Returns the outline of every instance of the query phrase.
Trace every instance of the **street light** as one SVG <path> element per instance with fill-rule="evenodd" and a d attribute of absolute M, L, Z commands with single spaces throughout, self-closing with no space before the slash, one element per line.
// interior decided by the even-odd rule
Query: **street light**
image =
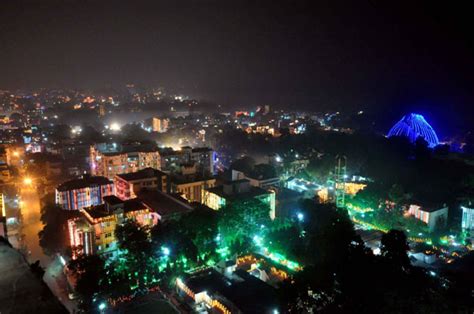
<path fill-rule="evenodd" d="M 165 256 L 169 256 L 170 254 L 170 249 L 167 247 L 162 247 L 161 249 L 163 253 Z"/>
<path fill-rule="evenodd" d="M 98 309 L 101 311 L 105 310 L 106 306 L 106 304 L 107 303 L 103 302 L 99 304 Z"/>
<path fill-rule="evenodd" d="M 31 185 L 32 183 L 32 179 L 29 177 L 25 177 L 23 181 L 23 183 L 27 185 Z"/>
<path fill-rule="evenodd" d="M 302 214 L 301 212 L 297 214 L 297 217 L 298 221 L 302 222 L 304 219 L 304 217 L 303 212 Z"/>

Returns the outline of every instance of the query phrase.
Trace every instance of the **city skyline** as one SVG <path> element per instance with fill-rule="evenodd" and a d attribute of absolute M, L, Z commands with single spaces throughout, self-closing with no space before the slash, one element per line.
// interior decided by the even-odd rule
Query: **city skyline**
<path fill-rule="evenodd" d="M 325 4 L 303 1 L 294 4 L 286 1 L 252 3 L 244 1 L 225 3 L 213 1 L 193 2 L 143 1 L 114 3 L 107 1 L 96 2 L 60 1 L 6 1 L 1 14 L 2 24 L 0 32 L 4 47 L 0 53 L 0 66 L 5 74 L 0 80 L 1 88 L 46 87 L 102 88 L 121 86 L 130 82 L 150 86 L 164 86 L 197 98 L 208 99 L 225 105 L 262 104 L 296 105 L 305 108 L 339 109 L 365 107 L 403 108 L 407 110 L 452 107 L 466 114 L 473 99 L 469 90 L 473 63 L 469 56 L 472 52 L 472 43 L 467 30 L 470 23 L 465 15 L 455 10 L 424 1 L 415 5 L 406 3 L 384 4 L 374 1 L 364 1 L 354 4 L 338 1 Z M 131 9 L 135 14 L 127 14 Z"/>

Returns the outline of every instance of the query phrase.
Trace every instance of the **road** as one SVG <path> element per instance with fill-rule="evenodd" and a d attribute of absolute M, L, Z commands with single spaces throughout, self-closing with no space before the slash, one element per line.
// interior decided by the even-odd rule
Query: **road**
<path fill-rule="evenodd" d="M 26 254 L 29 264 L 40 260 L 40 265 L 46 270 L 43 279 L 53 293 L 66 308 L 70 313 L 77 312 L 77 307 L 76 302 L 68 299 L 68 292 L 65 276 L 62 271 L 63 266 L 57 257 L 51 258 L 44 253 L 39 243 L 38 233 L 43 229 L 43 224 L 41 221 L 41 206 L 39 197 L 34 185 L 29 186 L 22 186 L 20 189 L 22 222 L 23 245 L 26 246 L 26 251 L 32 253 Z"/>
<path fill-rule="evenodd" d="M 22 186 L 20 189 L 20 193 L 21 201 L 20 205 L 23 222 L 22 225 L 22 233 L 24 236 L 23 243 L 26 247 L 26 250 L 32 254 L 27 254 L 28 262 L 31 263 L 40 260 L 41 267 L 47 267 L 52 260 L 46 255 L 45 255 L 39 243 L 38 233 L 42 230 L 43 224 L 40 219 L 41 215 L 40 210 L 41 206 L 39 197 L 37 192 L 33 186 Z"/>

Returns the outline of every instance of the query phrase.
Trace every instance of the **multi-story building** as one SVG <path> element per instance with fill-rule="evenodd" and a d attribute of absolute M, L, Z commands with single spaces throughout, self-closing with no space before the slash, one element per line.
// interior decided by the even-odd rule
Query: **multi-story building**
<path fill-rule="evenodd" d="M 55 192 L 56 196 L 56 203 L 64 209 L 67 210 L 79 210 L 86 207 L 102 204 L 104 197 L 114 194 L 114 183 L 105 177 L 97 176 L 85 176 L 82 178 L 68 181 L 63 183 L 57 187 Z"/>
<path fill-rule="evenodd" d="M 208 308 L 210 313 L 221 313 L 225 314 L 238 313 L 280 313 L 277 293 L 276 289 L 259 278 L 266 276 L 267 272 L 259 270 L 258 268 L 250 269 L 238 268 L 235 264 L 226 268 L 226 272 L 220 273 L 214 268 L 201 269 L 189 274 L 184 274 L 180 277 L 176 279 L 176 286 L 177 292 L 182 298 L 187 303 L 191 306 L 198 304 L 204 308 Z M 268 273 L 274 272 L 280 274 L 286 274 L 286 272 L 273 267 Z M 262 272 L 266 274 L 259 276 L 255 274 Z"/>
<path fill-rule="evenodd" d="M 81 217 L 68 220 L 69 237 L 71 246 L 75 251 L 73 255 L 82 253 L 87 255 L 96 254 L 105 254 L 108 256 L 113 255 L 117 248 L 117 240 L 115 236 L 115 231 L 117 226 L 124 223 L 128 219 L 134 220 L 143 225 L 151 226 L 157 223 L 157 216 L 148 209 L 141 201 L 134 199 L 123 201 L 112 195 L 104 198 L 104 204 L 99 205 L 86 208 L 80 210 Z"/>
<path fill-rule="evenodd" d="M 152 129 L 155 133 L 156 132 L 162 133 L 167 131 L 169 126 L 169 119 L 156 117 L 153 117 L 152 120 Z"/>
<path fill-rule="evenodd" d="M 168 178 L 167 174 L 159 170 L 151 168 L 147 168 L 131 173 L 119 174 L 114 177 L 115 193 L 116 196 L 123 200 L 131 199 L 132 198 L 136 198 L 140 190 L 145 189 L 154 190 L 158 190 L 166 192 L 168 188 Z"/>
<path fill-rule="evenodd" d="M 448 207 L 444 206 L 440 208 L 438 207 L 433 207 L 429 208 L 425 207 L 424 208 L 418 205 L 411 204 L 408 210 L 408 214 L 413 216 L 417 219 L 427 224 L 430 231 L 437 229 L 435 228 L 445 227 L 447 223 L 448 213 Z"/>
<path fill-rule="evenodd" d="M 474 206 L 470 201 L 469 203 L 463 206 L 461 206 L 462 212 L 462 229 L 470 234 L 474 231 Z"/>
<path fill-rule="evenodd" d="M 280 178 L 277 176 L 258 176 L 250 174 L 251 175 L 246 175 L 243 171 L 232 170 L 232 180 L 238 180 L 245 179 L 249 180 L 250 185 L 264 189 L 267 189 L 273 187 L 279 187 L 280 185 Z"/>
<path fill-rule="evenodd" d="M 244 179 L 224 183 L 224 185 L 206 189 L 203 192 L 202 200 L 203 204 L 215 210 L 218 210 L 236 201 L 240 201 L 248 199 L 255 199 L 260 201 L 269 207 L 269 215 L 271 219 L 275 219 L 275 211 L 276 205 L 275 192 L 271 190 L 266 190 L 255 186 L 251 186 L 249 180 Z"/>
<path fill-rule="evenodd" d="M 177 175 L 172 177 L 171 182 L 171 191 L 175 193 L 179 193 L 183 197 L 190 202 L 195 202 L 202 203 L 202 197 L 204 189 L 206 189 L 214 187 L 217 180 L 211 177 L 193 175 L 191 176 Z"/>
<path fill-rule="evenodd" d="M 179 150 L 165 149 L 160 152 L 161 156 L 161 169 L 164 171 L 169 171 L 173 172 L 178 170 L 184 164 L 195 163 L 197 167 L 197 171 L 202 174 L 215 174 L 215 169 L 214 164 L 216 156 L 214 151 L 210 148 L 206 147 L 196 148 L 192 148 L 188 146 L 184 146 Z"/>
<path fill-rule="evenodd" d="M 149 167 L 157 169 L 161 169 L 161 162 L 160 153 L 152 148 L 136 147 L 125 147 L 121 145 L 114 144 L 116 145 L 99 144 L 90 147 L 90 166 L 91 174 L 96 175 L 104 176 L 112 180 L 116 175 L 126 173 L 132 173 Z"/>

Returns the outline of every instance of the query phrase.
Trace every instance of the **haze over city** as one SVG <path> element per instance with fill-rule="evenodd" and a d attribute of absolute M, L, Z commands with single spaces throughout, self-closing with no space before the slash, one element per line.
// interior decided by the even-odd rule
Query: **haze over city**
<path fill-rule="evenodd" d="M 474 253 L 474 118 L 472 13 L 466 5 L 426 1 L 330 1 L 100 0 L 5 0 L 0 3 L 0 283 L 0 313 L 311 313 L 473 313 Z"/>

